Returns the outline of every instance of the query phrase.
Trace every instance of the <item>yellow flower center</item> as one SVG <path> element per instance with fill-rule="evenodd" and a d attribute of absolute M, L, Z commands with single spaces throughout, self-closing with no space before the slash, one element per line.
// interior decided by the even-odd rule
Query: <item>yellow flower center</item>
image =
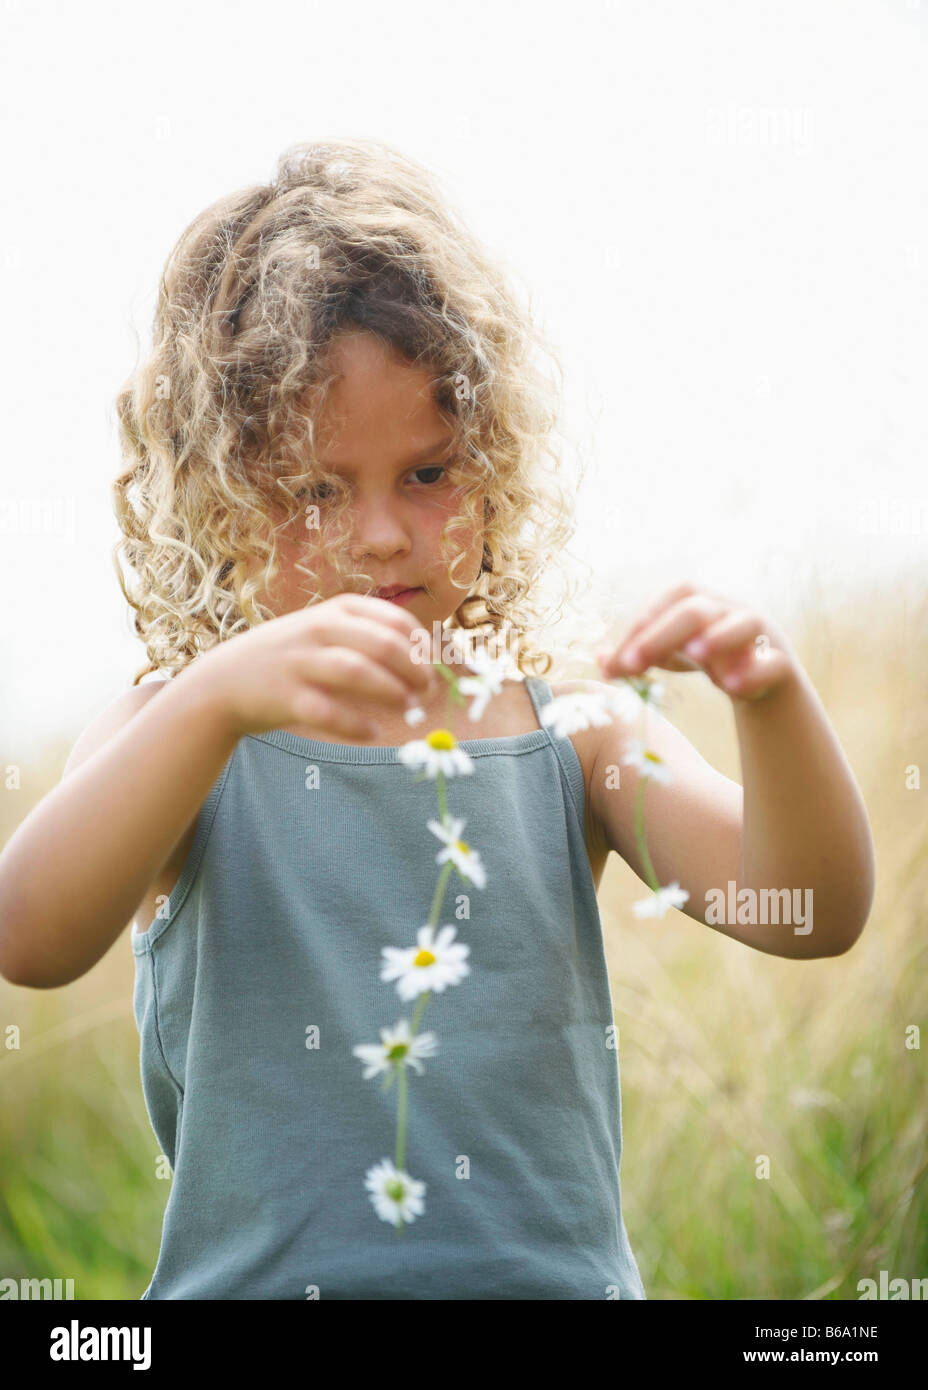
<path fill-rule="evenodd" d="M 470 853 L 469 845 L 461 840 L 456 841 L 456 847 L 465 855 Z"/>
<path fill-rule="evenodd" d="M 431 732 L 425 741 L 434 750 L 439 750 L 446 751 L 450 750 L 455 746 L 457 741 L 454 736 L 450 731 L 443 729 L 439 729 Z"/>
<path fill-rule="evenodd" d="M 397 1043 L 387 1051 L 387 1060 L 394 1061 L 401 1059 L 405 1056 L 409 1049 L 407 1044 Z"/>
<path fill-rule="evenodd" d="M 417 966 L 426 966 L 435 963 L 436 957 L 428 950 L 424 948 L 419 950 L 414 960 L 413 964 Z"/>
<path fill-rule="evenodd" d="M 656 763 L 662 762 L 662 759 L 658 755 L 651 751 L 645 749 L 644 756 L 648 761 Z"/>

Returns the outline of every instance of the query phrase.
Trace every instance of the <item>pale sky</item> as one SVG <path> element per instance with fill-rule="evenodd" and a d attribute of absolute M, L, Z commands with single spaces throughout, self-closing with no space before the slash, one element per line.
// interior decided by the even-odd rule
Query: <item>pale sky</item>
<path fill-rule="evenodd" d="M 612 0 L 557 8 L 480 0 L 463 7 L 414 2 L 326 7 L 284 3 L 35 5 L 5 0 L 2 75 L 7 207 L 0 238 L 4 274 L 6 439 L 0 482 L 0 569 L 7 598 L 0 620 L 0 730 L 5 760 L 25 761 L 50 736 L 72 737 L 125 687 L 145 657 L 115 579 L 110 484 L 119 466 L 113 398 L 147 343 L 158 278 L 169 250 L 189 220 L 218 196 L 273 175 L 277 155 L 291 143 L 349 135 L 381 138 L 425 164 L 532 305 L 565 367 L 567 452 L 589 463 L 572 551 L 595 570 L 595 595 L 624 619 L 679 580 L 701 582 L 785 622 L 791 611 L 842 604 L 903 572 L 924 581 L 928 514 L 925 461 L 928 426 L 928 0 Z"/>

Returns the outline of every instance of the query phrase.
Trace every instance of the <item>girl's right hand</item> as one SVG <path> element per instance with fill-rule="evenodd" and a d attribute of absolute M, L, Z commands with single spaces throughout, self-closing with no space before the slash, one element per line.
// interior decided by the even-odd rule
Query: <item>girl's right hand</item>
<path fill-rule="evenodd" d="M 418 704 L 435 689 L 440 678 L 428 662 L 414 660 L 412 634 L 423 627 L 402 607 L 372 596 L 345 593 L 271 620 L 212 647 L 187 670 L 188 677 L 198 680 L 200 691 L 207 690 L 235 738 L 295 724 L 305 725 L 308 737 L 323 738 L 328 734 L 363 739 L 378 736 L 371 719 L 348 708 L 360 699 L 403 711 L 411 694 Z"/>

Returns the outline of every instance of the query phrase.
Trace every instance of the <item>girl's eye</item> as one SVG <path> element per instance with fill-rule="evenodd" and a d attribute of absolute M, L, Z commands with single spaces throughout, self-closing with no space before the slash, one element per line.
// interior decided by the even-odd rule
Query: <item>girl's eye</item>
<path fill-rule="evenodd" d="M 316 501 L 325 501 L 332 495 L 333 489 L 323 481 L 317 484 L 302 487 L 295 492 L 296 499 L 300 500 L 307 496 Z M 420 474 L 440 475 L 422 480 L 423 486 L 434 487 L 442 480 L 442 476 L 448 472 L 447 468 L 442 465 L 426 465 L 416 470 L 413 476 Z"/>
<path fill-rule="evenodd" d="M 428 465 L 416 470 L 416 473 L 436 473 L 443 474 L 447 471 L 445 467 L 440 465 Z M 432 479 L 426 483 L 426 486 L 432 486 L 440 480 L 438 479 Z"/>
<path fill-rule="evenodd" d="M 304 486 L 296 491 L 295 496 L 298 500 L 310 495 L 315 501 L 323 501 L 328 499 L 332 492 L 332 487 L 324 482 L 317 483 L 319 484 Z"/>

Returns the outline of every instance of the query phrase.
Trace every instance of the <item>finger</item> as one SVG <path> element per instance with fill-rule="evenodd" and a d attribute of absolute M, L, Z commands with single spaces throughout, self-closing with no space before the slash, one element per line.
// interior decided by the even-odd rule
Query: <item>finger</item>
<path fill-rule="evenodd" d="M 396 629 L 405 639 L 412 650 L 415 663 L 425 667 L 430 679 L 434 678 L 433 663 L 434 659 L 429 632 L 415 615 L 401 606 L 378 597 L 347 592 L 337 596 L 338 604 L 352 614 Z"/>
<path fill-rule="evenodd" d="M 409 683 L 363 652 L 353 647 L 333 646 L 324 647 L 301 658 L 298 666 L 309 687 L 320 687 L 343 701 L 358 698 L 371 700 L 399 709 L 405 708 L 411 698 L 419 702 L 419 693 L 411 690 Z"/>
<path fill-rule="evenodd" d="M 381 621 L 379 615 L 375 618 L 353 611 L 321 615 L 312 632 L 320 639 L 320 651 L 327 646 L 353 648 L 392 671 L 415 694 L 422 697 L 435 690 L 439 677 L 429 661 L 420 658 L 424 647 L 418 636 L 424 631 L 421 627 L 412 626 L 404 631 L 388 620 L 394 606 L 383 600 L 371 600 L 377 605 L 388 610 L 387 619 Z"/>
<path fill-rule="evenodd" d="M 306 725 L 310 732 L 308 736 L 316 738 L 334 734 L 350 738 L 369 739 L 379 736 L 380 730 L 374 721 L 348 710 L 340 700 L 331 696 L 321 689 L 306 686 L 295 695 L 292 706 L 294 722 Z"/>
<path fill-rule="evenodd" d="M 684 599 L 698 595 L 713 599 L 727 609 L 735 607 L 734 603 L 726 597 L 715 592 L 688 582 L 683 582 L 666 591 L 643 611 L 625 633 L 622 639 L 616 646 L 620 649 L 646 626 L 658 618 L 674 604 Z"/>
<path fill-rule="evenodd" d="M 422 628 L 421 623 L 407 610 L 398 605 L 374 596 L 346 592 L 336 596 L 337 603 L 349 611 L 357 613 L 362 616 L 369 616 L 375 620 L 395 626 L 399 631 L 411 631 Z"/>
<path fill-rule="evenodd" d="M 708 625 L 704 630 L 686 642 L 683 648 L 685 654 L 700 660 L 719 652 L 728 651 L 747 643 L 759 635 L 764 635 L 764 620 L 758 615 L 742 610 L 737 610 Z M 768 650 L 770 645 L 768 636 L 766 645 Z"/>
<path fill-rule="evenodd" d="M 750 699 L 758 699 L 789 676 L 791 668 L 790 657 L 778 649 L 771 648 L 764 658 L 755 658 L 742 670 L 731 673 L 720 682 L 725 692 L 735 697 Z M 735 685 L 729 684 L 734 676 Z"/>
<path fill-rule="evenodd" d="M 678 601 L 653 623 L 641 631 L 631 644 L 618 653 L 613 664 L 617 671 L 642 671 L 674 653 L 679 653 L 686 641 L 724 613 L 724 604 L 703 594 L 694 594 Z"/>
<path fill-rule="evenodd" d="M 682 583 L 663 593 L 642 611 L 615 646 L 615 650 L 621 650 L 640 632 L 674 603 L 697 592 L 694 586 L 687 583 Z"/>

